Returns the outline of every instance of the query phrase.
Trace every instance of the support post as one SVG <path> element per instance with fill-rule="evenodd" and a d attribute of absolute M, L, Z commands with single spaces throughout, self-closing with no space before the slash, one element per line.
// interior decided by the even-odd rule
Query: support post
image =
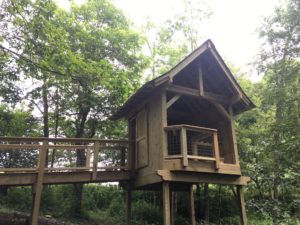
<path fill-rule="evenodd" d="M 37 180 L 35 184 L 33 186 L 33 201 L 31 217 L 31 225 L 38 225 L 38 221 L 40 208 L 41 197 L 43 188 L 43 182 L 44 172 L 47 154 L 48 146 L 48 141 L 43 141 L 43 144 L 39 150 L 39 156 L 37 170 Z"/>
<path fill-rule="evenodd" d="M 248 223 L 247 224 L 247 219 L 245 205 L 244 199 L 243 186 L 236 185 L 238 186 L 236 186 L 237 192 L 237 198 L 240 211 L 240 215 L 241 225 L 247 225 Z"/>
<path fill-rule="evenodd" d="M 204 195 L 205 201 L 204 210 L 205 210 L 204 215 L 205 219 L 204 217 L 205 223 L 207 223 L 208 225 L 209 221 L 209 184 L 207 183 L 205 183 L 204 190 Z"/>
<path fill-rule="evenodd" d="M 169 182 L 164 182 L 162 183 L 163 195 L 163 215 L 164 225 L 171 225 L 170 206 L 170 191 Z"/>
<path fill-rule="evenodd" d="M 190 213 L 190 217 L 191 225 L 196 225 L 195 210 L 194 200 L 193 185 L 190 186 L 189 195 L 189 199 Z"/>
<path fill-rule="evenodd" d="M 131 193 L 131 189 L 128 187 L 126 187 L 126 200 L 125 198 L 126 204 L 126 225 L 131 225 L 131 200 L 132 202 Z"/>
<path fill-rule="evenodd" d="M 217 170 L 219 170 L 220 166 L 220 157 L 219 148 L 218 139 L 217 132 L 213 132 L 213 144 L 215 157 L 216 161 L 216 165 L 215 165 Z"/>

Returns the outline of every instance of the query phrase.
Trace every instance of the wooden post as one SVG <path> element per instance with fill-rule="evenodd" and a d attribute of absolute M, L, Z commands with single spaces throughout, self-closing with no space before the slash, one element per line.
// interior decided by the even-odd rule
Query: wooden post
<path fill-rule="evenodd" d="M 86 169 L 90 169 L 90 163 L 91 149 L 90 148 L 92 147 L 88 146 L 87 146 L 86 161 Z"/>
<path fill-rule="evenodd" d="M 189 201 L 190 211 L 190 215 L 191 225 L 196 225 L 195 210 L 194 200 L 193 185 L 191 185 L 189 192 Z"/>
<path fill-rule="evenodd" d="M 97 176 L 97 175 L 98 159 L 100 147 L 100 144 L 97 140 L 94 145 L 94 153 L 93 168 L 93 172 L 92 176 L 93 180 L 95 180 Z"/>
<path fill-rule="evenodd" d="M 123 170 L 125 166 L 125 160 L 126 152 L 125 148 L 126 149 L 123 145 L 121 148 L 121 166 Z"/>
<path fill-rule="evenodd" d="M 241 225 L 247 225 L 247 219 L 245 205 L 244 199 L 243 186 L 236 185 L 238 186 L 236 186 L 237 192 L 237 198 L 240 211 L 240 215 Z"/>
<path fill-rule="evenodd" d="M 126 187 L 126 200 L 125 198 L 126 204 L 126 225 L 131 225 L 131 200 L 132 202 L 131 195 L 131 189 L 128 187 Z"/>
<path fill-rule="evenodd" d="M 46 156 L 48 148 L 48 141 L 43 141 L 43 144 L 39 150 L 39 156 L 37 170 L 37 180 L 35 184 L 33 186 L 33 202 L 32 211 L 31 216 L 32 214 L 31 221 L 31 225 L 38 225 L 38 221 L 40 208 L 41 197 L 43 188 L 43 182 L 44 172 L 46 160 Z"/>
<path fill-rule="evenodd" d="M 204 217 L 205 223 L 209 223 L 209 184 L 207 183 L 205 183 L 204 190 L 204 196 L 205 200 L 204 209 L 205 213 L 204 211 Z"/>
<path fill-rule="evenodd" d="M 220 157 L 219 148 L 218 139 L 217 132 L 213 132 L 213 144 L 215 156 L 216 162 L 216 168 L 218 171 L 220 164 Z"/>
<path fill-rule="evenodd" d="M 186 129 L 187 128 L 183 127 L 181 129 L 181 153 L 183 157 L 183 166 L 186 167 L 188 166 L 188 162 L 187 153 L 188 155 L 187 148 L 187 140 Z"/>
<path fill-rule="evenodd" d="M 170 210 L 170 191 L 169 182 L 164 182 L 162 183 L 163 195 L 163 213 L 164 225 L 171 225 Z"/>

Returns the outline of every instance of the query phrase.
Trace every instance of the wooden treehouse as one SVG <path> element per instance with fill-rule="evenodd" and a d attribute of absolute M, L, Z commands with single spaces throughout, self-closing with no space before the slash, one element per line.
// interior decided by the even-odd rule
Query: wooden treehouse
<path fill-rule="evenodd" d="M 4 156 L 4 162 L 0 162 L 0 185 L 32 185 L 34 201 L 32 216 L 32 225 L 37 225 L 41 193 L 44 184 L 85 183 L 119 181 L 126 191 L 127 209 L 126 223 L 131 225 L 131 190 L 137 189 L 156 190 L 163 190 L 163 205 L 164 225 L 170 225 L 174 223 L 170 194 L 176 191 L 185 191 L 189 193 L 190 201 L 191 225 L 196 225 L 192 185 L 200 183 L 235 185 L 241 218 L 241 224 L 247 224 L 242 187 L 247 184 L 249 178 L 241 175 L 237 146 L 233 123 L 233 116 L 255 107 L 242 90 L 210 40 L 208 40 L 168 72 L 143 85 L 112 117 L 113 120 L 124 118 L 128 120 L 128 140 L 65 139 L 1 137 L 0 152 L 16 151 L 20 152 L 31 151 L 36 154 L 30 168 L 19 167 L 14 169 L 6 165 Z M 70 152 L 80 150 L 84 153 L 83 161 L 80 165 L 72 163 L 72 156 Z M 69 163 L 59 161 L 57 151 L 61 151 L 60 156 L 66 154 L 69 159 Z M 118 160 L 113 161 L 111 157 L 102 157 L 110 152 L 114 153 Z M 52 156 L 52 163 L 48 162 Z"/>
<path fill-rule="evenodd" d="M 135 144 L 130 147 L 129 165 L 134 174 L 132 188 L 162 188 L 164 195 L 164 225 L 171 225 L 169 192 L 191 187 L 192 184 L 201 183 L 208 183 L 236 185 L 240 198 L 242 224 L 246 224 L 246 218 L 241 187 L 247 184 L 250 178 L 241 176 L 236 139 L 233 124 L 233 116 L 254 107 L 254 105 L 242 90 L 210 40 L 208 40 L 167 73 L 147 83 L 142 87 L 113 115 L 113 119 L 127 118 L 128 122 L 129 140 L 135 140 Z M 194 218 L 190 224 L 195 224 Z"/>

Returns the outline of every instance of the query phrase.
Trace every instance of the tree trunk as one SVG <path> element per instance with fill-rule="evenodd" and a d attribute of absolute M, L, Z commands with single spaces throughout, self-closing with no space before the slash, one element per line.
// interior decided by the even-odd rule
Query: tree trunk
<path fill-rule="evenodd" d="M 205 215 L 205 219 L 204 217 L 205 223 L 209 223 L 209 185 L 207 182 L 204 187 L 204 191 L 205 203 L 205 209 L 204 207 L 205 213 L 204 213 Z"/>

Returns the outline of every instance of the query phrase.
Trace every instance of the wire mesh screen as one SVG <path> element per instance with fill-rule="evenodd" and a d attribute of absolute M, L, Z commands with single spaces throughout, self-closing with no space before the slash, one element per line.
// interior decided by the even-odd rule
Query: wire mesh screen
<path fill-rule="evenodd" d="M 188 155 L 200 156 L 207 157 L 214 157 L 213 144 L 213 137 L 212 133 L 187 130 L 186 135 L 187 133 L 187 145 Z"/>
<path fill-rule="evenodd" d="M 168 138 L 168 155 L 180 155 L 181 153 L 181 144 L 180 137 L 181 133 L 179 129 L 175 130 L 168 130 L 167 134 Z"/>

